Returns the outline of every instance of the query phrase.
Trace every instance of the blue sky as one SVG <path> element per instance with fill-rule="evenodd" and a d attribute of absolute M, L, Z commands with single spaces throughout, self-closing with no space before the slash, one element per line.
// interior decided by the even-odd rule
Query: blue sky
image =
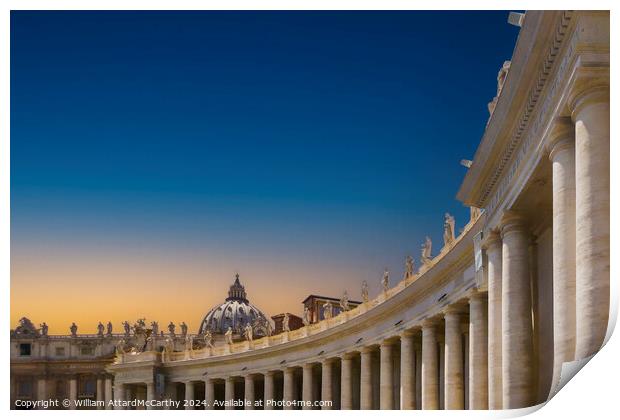
<path fill-rule="evenodd" d="M 224 296 L 235 269 L 258 289 L 268 278 L 291 287 L 284 309 L 296 311 L 305 293 L 334 294 L 345 288 L 355 290 L 363 279 L 378 283 L 384 265 L 400 278 L 405 255 L 412 254 L 417 260 L 424 234 L 433 237 L 436 253 L 441 243 L 443 215 L 446 210 L 456 216 L 458 230 L 467 221 L 468 211 L 454 197 L 465 173 L 459 159 L 472 158 L 488 118 L 487 104 L 495 94 L 497 73 L 504 60 L 510 59 L 519 30 L 506 22 L 508 12 L 11 12 L 11 187 L 12 285 L 14 302 L 20 302 L 19 284 L 51 284 L 55 270 L 63 271 L 68 286 L 89 281 L 67 267 L 79 260 L 98 271 L 97 265 L 165 264 L 173 268 L 207 260 L 183 286 L 191 291 L 200 286 L 200 273 L 215 280 L 204 291 L 214 303 Z M 286 273 L 276 270 L 280 266 L 291 267 Z"/>

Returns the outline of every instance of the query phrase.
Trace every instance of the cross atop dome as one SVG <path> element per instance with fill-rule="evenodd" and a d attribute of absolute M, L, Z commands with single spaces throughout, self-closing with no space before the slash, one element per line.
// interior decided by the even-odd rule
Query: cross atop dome
<path fill-rule="evenodd" d="M 228 301 L 234 300 L 247 302 L 246 294 L 244 286 L 240 282 L 239 275 L 240 274 L 236 273 L 234 283 L 230 287 L 227 300 Z"/>

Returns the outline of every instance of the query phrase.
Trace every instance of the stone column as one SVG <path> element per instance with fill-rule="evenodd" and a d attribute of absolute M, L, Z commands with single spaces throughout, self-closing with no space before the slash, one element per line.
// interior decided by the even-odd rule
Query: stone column
<path fill-rule="evenodd" d="M 234 379 L 233 377 L 227 377 L 225 380 L 225 399 L 227 402 L 225 408 L 227 410 L 233 410 L 236 408 L 232 405 L 235 398 Z"/>
<path fill-rule="evenodd" d="M 114 400 L 119 401 L 124 401 L 126 397 L 125 388 L 124 384 L 120 383 L 119 383 L 115 381 L 114 388 Z M 117 405 L 113 408 L 116 410 L 121 410 L 125 408 L 119 405 Z"/>
<path fill-rule="evenodd" d="M 214 408 L 215 394 L 215 384 L 213 380 L 211 379 L 206 379 L 205 382 L 205 410 L 213 410 Z"/>
<path fill-rule="evenodd" d="M 575 98 L 571 117 L 575 123 L 576 215 L 576 332 L 575 355 L 576 359 L 585 358 L 595 353 L 601 348 L 607 329 L 610 301 L 610 135 L 609 86 L 596 89 L 590 89 Z"/>
<path fill-rule="evenodd" d="M 502 236 L 503 245 L 502 254 L 502 325 L 503 341 L 502 345 L 503 377 L 503 408 L 508 409 L 528 407 L 534 404 L 533 375 L 533 352 L 531 288 L 529 264 L 529 233 L 521 216 L 514 212 L 507 212 L 503 217 Z"/>
<path fill-rule="evenodd" d="M 47 380 L 45 377 L 41 377 L 37 379 L 37 386 L 36 399 L 40 401 L 47 400 L 48 396 L 47 389 Z"/>
<path fill-rule="evenodd" d="M 333 361 L 328 359 L 323 361 L 322 362 L 322 368 L 321 391 L 321 401 L 333 401 L 332 384 L 332 379 Z M 321 408 L 324 410 L 331 410 L 333 407 L 326 404 Z"/>
<path fill-rule="evenodd" d="M 361 379 L 360 388 L 360 408 L 363 410 L 371 410 L 373 407 L 372 380 L 372 348 L 366 347 L 361 350 L 361 364 L 360 381 Z"/>
<path fill-rule="evenodd" d="M 341 401 L 340 410 L 349 410 L 353 409 L 352 392 L 352 355 L 344 354 L 341 359 Z"/>
<path fill-rule="evenodd" d="M 575 157 L 574 126 L 569 117 L 556 119 L 549 141 L 549 157 L 552 163 L 553 217 L 553 312 L 554 346 L 554 361 L 552 387 L 552 393 L 559 380 L 562 363 L 574 360 L 575 352 L 576 308 L 575 304 L 576 292 L 576 259 L 575 252 L 576 248 L 575 237 L 576 225 L 575 202 L 576 197 L 575 188 Z"/>
<path fill-rule="evenodd" d="M 401 336 L 401 351 L 400 386 L 400 409 L 410 410 L 415 409 L 415 391 L 416 387 L 415 382 L 416 375 L 415 370 L 415 353 L 413 339 L 414 338 L 412 332 L 404 332 Z"/>
<path fill-rule="evenodd" d="M 104 380 L 101 376 L 96 379 L 96 400 L 99 404 L 103 402 L 104 400 Z M 102 409 L 105 407 L 101 406 L 97 406 L 97 409 Z"/>
<path fill-rule="evenodd" d="M 483 293 L 474 293 L 469 300 L 469 314 L 470 318 L 469 329 L 469 409 L 478 410 L 487 410 L 489 401 L 488 394 L 488 340 L 487 299 Z"/>
<path fill-rule="evenodd" d="M 254 410 L 255 394 L 254 380 L 253 375 L 249 374 L 244 377 L 244 400 L 245 398 L 244 407 L 245 410 Z"/>
<path fill-rule="evenodd" d="M 156 399 L 155 392 L 155 383 L 152 381 L 146 383 L 146 400 L 149 401 L 149 405 L 147 405 L 146 410 L 152 410 L 156 408 L 151 405 L 150 406 L 150 402 Z"/>
<path fill-rule="evenodd" d="M 290 405 L 291 402 L 295 400 L 295 389 L 294 372 L 294 368 L 290 367 L 286 367 L 284 371 L 284 387 L 283 391 L 284 407 L 282 407 L 286 410 L 291 410 L 295 408 L 293 405 Z"/>
<path fill-rule="evenodd" d="M 436 326 L 428 322 L 423 324 L 422 335 L 422 410 L 439 409 L 438 381 L 438 356 L 437 347 Z"/>
<path fill-rule="evenodd" d="M 113 395 L 112 378 L 106 376 L 105 381 L 105 403 L 106 401 L 105 409 L 112 409 L 112 406 L 109 405 L 109 402 L 113 399 Z"/>
<path fill-rule="evenodd" d="M 487 273 L 488 292 L 488 401 L 488 408 L 492 410 L 503 410 L 502 356 L 502 245 L 500 235 L 495 231 L 490 231 L 485 239 L 484 246 L 487 256 L 488 275 Z"/>
<path fill-rule="evenodd" d="M 310 402 L 314 401 L 313 392 L 313 364 L 308 363 L 303 366 L 303 375 L 302 400 L 306 402 Z M 303 407 L 304 410 L 310 410 L 314 407 L 305 405 Z"/>
<path fill-rule="evenodd" d="M 385 410 L 389 410 L 393 409 L 393 357 L 392 344 L 388 342 L 383 342 L 380 347 L 380 409 Z"/>
<path fill-rule="evenodd" d="M 78 389 L 77 378 L 74 377 L 69 380 L 69 389 L 70 409 L 74 410 L 76 409 L 76 405 L 77 395 Z"/>
<path fill-rule="evenodd" d="M 186 381 L 185 384 L 185 399 L 187 402 L 187 406 L 184 408 L 187 410 L 194 410 L 195 408 L 191 401 L 194 400 L 194 383 L 191 381 Z"/>
<path fill-rule="evenodd" d="M 463 347 L 461 331 L 461 316 L 456 308 L 448 308 L 445 314 L 445 348 L 444 352 L 445 356 L 444 399 L 444 407 L 448 410 L 460 410 L 464 409 L 464 393 L 463 370 L 463 356 L 462 351 Z"/>
<path fill-rule="evenodd" d="M 266 372 L 264 375 L 264 410 L 273 410 L 273 405 L 266 403 L 270 400 L 275 400 L 274 387 L 274 372 Z"/>

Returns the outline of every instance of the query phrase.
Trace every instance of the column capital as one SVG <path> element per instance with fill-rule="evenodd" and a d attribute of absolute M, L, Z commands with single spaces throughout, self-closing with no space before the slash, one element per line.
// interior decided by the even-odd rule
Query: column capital
<path fill-rule="evenodd" d="M 392 348 L 394 344 L 393 342 L 386 339 L 380 343 L 380 347 L 381 349 L 388 348 Z"/>
<path fill-rule="evenodd" d="M 360 349 L 360 354 L 368 354 L 372 353 L 375 349 L 372 347 L 364 347 Z"/>
<path fill-rule="evenodd" d="M 415 331 L 407 330 L 403 331 L 402 331 L 400 335 L 401 340 L 406 339 L 413 339 L 413 338 L 415 335 Z"/>
<path fill-rule="evenodd" d="M 422 325 L 422 329 L 423 331 L 427 330 L 432 330 L 436 329 L 437 325 L 437 319 L 433 318 L 428 318 L 423 320 L 421 324 Z"/>
<path fill-rule="evenodd" d="M 481 292 L 476 289 L 468 296 L 468 300 L 470 304 L 475 303 L 483 303 L 488 300 L 488 296 L 486 292 Z"/>
<path fill-rule="evenodd" d="M 461 315 L 463 315 L 464 311 L 461 305 L 450 305 L 446 307 L 442 311 L 444 319 L 456 319 L 460 318 Z"/>
<path fill-rule="evenodd" d="M 599 103 L 609 103 L 610 99 L 609 92 L 610 87 L 608 83 L 599 82 L 595 84 L 574 89 L 570 96 L 568 103 L 572 120 L 575 121 L 580 113 L 586 106 Z"/>
<path fill-rule="evenodd" d="M 547 138 L 545 148 L 549 156 L 549 158 L 552 162 L 559 151 L 570 149 L 574 149 L 575 135 L 575 129 L 574 124 L 570 117 L 556 117 L 552 123 L 552 126 Z"/>
<path fill-rule="evenodd" d="M 497 229 L 489 229 L 484 235 L 481 245 L 482 248 L 486 250 L 499 249 L 501 248 L 501 237 Z"/>
<path fill-rule="evenodd" d="M 354 354 L 352 353 L 345 353 L 340 356 L 340 358 L 343 360 L 352 360 L 354 358 Z"/>
<path fill-rule="evenodd" d="M 522 214 L 516 211 L 510 210 L 509 211 L 505 211 L 501 219 L 501 234 L 502 240 L 507 234 L 518 231 L 525 232 L 527 227 L 526 220 Z"/>

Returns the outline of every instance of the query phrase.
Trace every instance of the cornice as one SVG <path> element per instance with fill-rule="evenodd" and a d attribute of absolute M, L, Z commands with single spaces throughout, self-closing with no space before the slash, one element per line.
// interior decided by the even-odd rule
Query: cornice
<path fill-rule="evenodd" d="M 573 12 L 569 11 L 552 12 L 528 12 L 515 49 L 510 70 L 496 108 L 493 114 L 474 158 L 472 166 L 468 172 L 456 197 L 467 205 L 486 209 L 490 196 L 512 160 L 515 152 L 530 125 L 536 107 L 551 75 L 554 71 L 558 56 L 571 27 Z"/>

